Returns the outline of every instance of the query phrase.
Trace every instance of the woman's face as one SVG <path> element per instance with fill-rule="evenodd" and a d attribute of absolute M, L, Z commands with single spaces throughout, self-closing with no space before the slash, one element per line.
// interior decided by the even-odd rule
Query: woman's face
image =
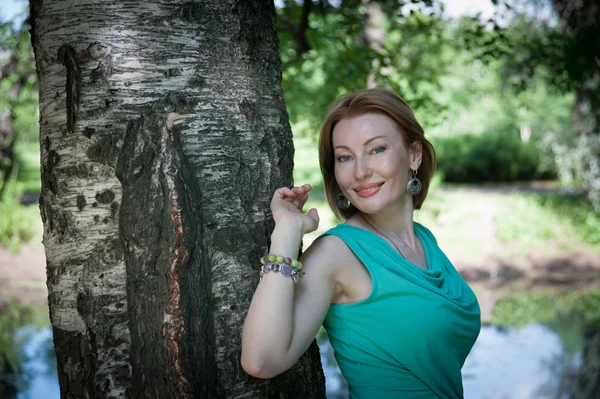
<path fill-rule="evenodd" d="M 403 201 L 412 201 L 412 195 L 407 192 L 407 183 L 411 176 L 411 169 L 416 170 L 420 164 L 422 152 L 421 143 L 417 142 L 410 149 L 405 145 L 403 136 L 395 122 L 384 114 L 374 113 L 369 113 L 339 121 L 333 130 L 332 139 L 334 151 L 334 168 L 336 180 L 343 193 L 358 210 L 368 214 L 383 211 L 390 206 L 397 209 Z"/>

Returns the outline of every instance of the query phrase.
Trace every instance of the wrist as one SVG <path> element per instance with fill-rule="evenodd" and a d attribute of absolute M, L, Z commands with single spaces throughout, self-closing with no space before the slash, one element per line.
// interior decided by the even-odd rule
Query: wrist
<path fill-rule="evenodd" d="M 292 225 L 279 225 L 277 223 L 271 235 L 271 245 L 268 253 L 273 253 L 294 259 L 297 258 L 302 238 L 302 233 L 300 228 Z"/>

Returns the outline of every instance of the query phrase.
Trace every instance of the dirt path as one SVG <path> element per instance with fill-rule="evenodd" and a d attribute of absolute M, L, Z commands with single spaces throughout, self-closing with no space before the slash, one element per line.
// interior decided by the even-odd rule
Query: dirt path
<path fill-rule="evenodd" d="M 25 304 L 42 303 L 47 300 L 45 257 L 43 245 L 41 243 L 22 246 L 21 251 L 17 254 L 12 254 L 4 248 L 0 246 L 0 301 L 9 298 L 15 298 Z"/>

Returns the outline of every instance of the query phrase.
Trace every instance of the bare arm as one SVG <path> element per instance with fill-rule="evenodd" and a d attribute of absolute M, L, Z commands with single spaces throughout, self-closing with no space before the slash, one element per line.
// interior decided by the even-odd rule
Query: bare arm
<path fill-rule="evenodd" d="M 305 276 L 295 285 L 291 278 L 273 272 L 267 273 L 259 284 L 252 300 L 244 326 L 242 341 L 242 367 L 251 375 L 262 378 L 270 378 L 283 372 L 291 367 L 306 350 L 314 338 L 324 318 L 333 297 L 334 285 L 330 267 L 323 267 L 324 262 L 319 255 L 316 244 L 314 250 L 309 250 L 301 259 Z M 306 185 L 292 190 L 285 188 L 276 191 L 271 206 L 276 223 L 272 236 L 272 244 L 269 252 L 293 258 L 298 252 L 303 234 L 316 229 L 318 221 L 316 210 L 310 210 L 307 216 L 300 212 L 308 196 L 310 186 Z"/>

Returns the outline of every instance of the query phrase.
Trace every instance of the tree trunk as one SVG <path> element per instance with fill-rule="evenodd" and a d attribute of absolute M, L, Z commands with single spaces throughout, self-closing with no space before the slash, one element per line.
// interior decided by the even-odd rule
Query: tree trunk
<path fill-rule="evenodd" d="M 183 1 L 31 0 L 32 43 L 34 47 L 40 87 L 40 127 L 42 159 L 42 189 L 40 205 L 44 227 L 50 309 L 62 397 L 211 398 L 324 397 L 324 381 L 316 343 L 293 369 L 272 381 L 253 379 L 242 370 L 239 360 L 242 323 L 258 280 L 259 258 L 266 251 L 273 224 L 268 205 L 274 188 L 291 184 L 293 160 L 292 138 L 281 90 L 281 74 L 272 0 Z"/>

